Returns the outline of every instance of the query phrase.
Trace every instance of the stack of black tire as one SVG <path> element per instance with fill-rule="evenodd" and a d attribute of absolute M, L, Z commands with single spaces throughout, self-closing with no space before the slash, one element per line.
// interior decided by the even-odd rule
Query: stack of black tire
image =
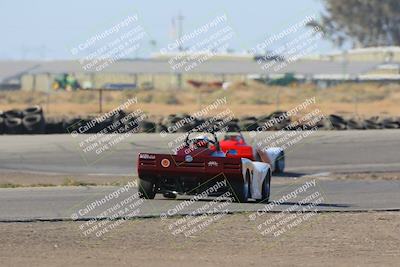
<path fill-rule="evenodd" d="M 382 117 L 376 116 L 365 119 L 355 118 L 350 118 L 346 119 L 338 115 L 332 114 L 328 117 L 326 125 L 326 129 L 333 130 L 351 130 L 374 129 L 396 129 L 400 128 L 400 119 L 391 117 Z"/>
<path fill-rule="evenodd" d="M 160 129 L 165 130 L 169 129 L 168 132 L 173 133 L 177 132 L 178 133 L 184 133 L 189 131 L 196 127 L 201 125 L 204 121 L 204 120 L 195 119 L 191 118 L 189 114 L 171 114 L 166 117 L 157 124 L 157 129 Z"/>
<path fill-rule="evenodd" d="M 4 118 L 5 116 L 3 112 L 1 110 L 0 113 L 0 134 L 4 134 L 5 126 L 5 122 Z"/>
<path fill-rule="evenodd" d="M 341 116 L 333 114 L 330 114 L 328 118 L 331 125 L 327 124 L 328 129 L 343 130 L 347 129 L 346 128 L 346 122 Z"/>
<path fill-rule="evenodd" d="M 264 115 L 259 117 L 258 120 L 261 124 L 269 122 L 273 122 L 271 127 L 268 128 L 269 131 L 273 130 L 278 131 L 276 130 L 281 130 L 290 125 L 291 121 L 291 119 L 287 116 L 287 112 L 285 111 L 276 111 L 270 114 L 266 115 Z"/>
<path fill-rule="evenodd" d="M 42 109 L 39 105 L 26 108 L 25 110 L 12 109 L 4 112 L 0 112 L 0 134 L 41 134 L 45 133 L 45 122 Z"/>
<path fill-rule="evenodd" d="M 129 115 L 125 111 L 120 111 L 112 116 L 108 117 L 101 122 L 95 123 L 93 127 L 87 127 L 93 119 L 97 118 L 93 116 L 84 118 L 78 117 L 70 119 L 66 119 L 59 121 L 54 120 L 46 133 L 70 133 L 75 131 L 79 133 L 92 134 L 103 132 L 104 133 L 119 132 L 117 133 L 138 132 L 142 132 L 151 133 L 156 131 L 156 123 L 146 120 L 137 120 L 137 117 L 131 117 L 126 120 L 122 120 L 125 116 Z M 86 130 L 79 130 L 81 126 L 82 129 L 89 128 Z"/>
<path fill-rule="evenodd" d="M 93 134 L 101 132 L 108 129 L 108 132 L 117 131 L 120 133 L 129 132 L 149 133 L 165 131 L 183 133 L 199 127 L 205 130 L 213 129 L 215 131 L 222 127 L 229 131 L 236 131 L 239 129 L 243 131 L 253 131 L 267 123 L 275 122 L 269 127 L 262 127 L 264 131 L 291 130 L 296 130 L 286 126 L 291 125 L 291 120 L 285 111 L 278 111 L 257 117 L 251 116 L 246 116 L 239 119 L 235 118 L 225 123 L 221 120 L 212 121 L 211 125 L 207 122 L 212 118 L 198 118 L 194 119 L 188 114 L 172 114 L 160 119 L 156 122 L 149 120 L 137 120 L 137 117 L 130 117 L 123 120 L 127 113 L 121 111 L 96 124 L 92 127 L 86 128 L 95 117 L 55 118 L 44 118 L 41 106 L 33 106 L 22 110 L 14 109 L 3 112 L 0 111 L 0 134 L 56 134 L 69 133 L 73 132 Z M 377 116 L 368 118 L 349 117 L 345 117 L 335 114 L 331 114 L 323 119 L 313 119 L 312 124 L 306 123 L 302 124 L 302 129 L 310 128 L 316 126 L 320 129 L 329 130 L 376 129 L 400 129 L 400 117 L 381 117 Z M 79 130 L 81 126 L 88 129 L 83 132 Z"/>
<path fill-rule="evenodd" d="M 258 127 L 258 122 L 256 117 L 252 116 L 244 116 L 246 117 L 242 117 L 238 122 L 238 127 L 243 131 L 255 131 Z"/>

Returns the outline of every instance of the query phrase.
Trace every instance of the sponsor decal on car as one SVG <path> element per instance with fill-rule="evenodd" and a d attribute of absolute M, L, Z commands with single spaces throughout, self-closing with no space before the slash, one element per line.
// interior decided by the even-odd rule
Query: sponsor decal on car
<path fill-rule="evenodd" d="M 186 155 L 185 157 L 185 161 L 188 162 L 192 162 L 193 161 L 193 157 L 190 155 Z"/>
<path fill-rule="evenodd" d="M 166 159 L 162 159 L 161 162 L 162 167 L 166 168 L 170 166 L 170 160 Z"/>
<path fill-rule="evenodd" d="M 208 164 L 209 167 L 217 167 L 218 166 L 218 162 L 214 161 L 209 161 Z"/>
<path fill-rule="evenodd" d="M 142 159 L 151 159 L 151 160 L 155 159 L 155 155 L 147 154 L 140 154 L 139 158 Z"/>

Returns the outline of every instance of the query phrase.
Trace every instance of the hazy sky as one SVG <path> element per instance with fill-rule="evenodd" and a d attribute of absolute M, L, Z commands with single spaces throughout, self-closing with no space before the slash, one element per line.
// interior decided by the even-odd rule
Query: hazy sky
<path fill-rule="evenodd" d="M 137 14 L 141 25 L 145 28 L 149 36 L 136 56 L 144 57 L 149 55 L 151 51 L 157 51 L 171 41 L 172 18 L 180 11 L 184 17 L 183 26 L 184 32 L 189 32 L 219 15 L 226 14 L 230 24 L 236 33 L 236 37 L 229 46 L 237 52 L 245 51 L 267 37 L 282 30 L 299 21 L 308 15 L 319 14 L 323 8 L 319 0 L 281 0 L 277 1 L 267 0 L 246 1 L 218 0 L 185 1 L 181 0 L 158 1 L 152 0 L 133 1 L 123 0 L 110 1 L 96 0 L 3 0 L 0 3 L 0 24 L 2 36 L 0 40 L 0 59 L 52 59 L 73 58 L 70 49 L 99 32 L 105 30 L 129 15 Z M 328 41 L 320 41 L 318 45 L 318 52 L 324 53 L 334 49 Z M 156 40 L 156 47 L 150 45 L 150 40 Z"/>

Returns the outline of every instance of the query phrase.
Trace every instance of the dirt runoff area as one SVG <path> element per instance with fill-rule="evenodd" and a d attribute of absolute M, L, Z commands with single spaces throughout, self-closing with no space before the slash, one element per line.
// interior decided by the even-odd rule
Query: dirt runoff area
<path fill-rule="evenodd" d="M 210 225 L 203 231 L 193 236 L 173 235 L 168 226 L 180 218 L 173 218 L 162 221 L 157 218 L 126 221 L 100 237 L 94 235 L 84 236 L 78 227 L 83 222 L 44 222 L 22 223 L 0 223 L 0 265 L 5 266 L 170 266 L 399 266 L 400 258 L 400 212 L 367 212 L 365 213 L 328 213 L 316 214 L 307 222 L 277 237 L 267 237 L 260 234 L 255 226 L 249 219 L 249 214 L 226 215 L 220 220 Z"/>

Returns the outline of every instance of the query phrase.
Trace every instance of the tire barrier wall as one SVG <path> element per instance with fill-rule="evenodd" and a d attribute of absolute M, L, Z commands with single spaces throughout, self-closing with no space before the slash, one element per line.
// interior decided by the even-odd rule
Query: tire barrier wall
<path fill-rule="evenodd" d="M 33 106 L 22 110 L 14 109 L 2 112 L 0 110 L 0 134 L 57 134 L 70 133 L 77 130 L 91 121 L 95 117 L 57 118 L 45 118 L 41 106 Z M 321 120 L 314 120 L 312 124 L 305 123 L 302 125 L 297 124 L 295 128 L 302 127 L 301 129 L 316 128 L 323 130 L 351 130 L 355 129 L 359 130 L 374 129 L 400 129 L 400 117 L 384 117 L 376 116 L 364 119 L 356 118 L 345 118 L 336 114 L 332 114 Z M 167 132 L 187 132 L 195 127 L 203 124 L 208 118 L 190 120 L 188 114 L 171 114 L 158 121 L 143 120 L 136 124 L 129 123 L 136 118 L 131 118 L 119 127 L 124 127 L 124 131 L 127 132 L 134 128 L 138 127 L 140 133 L 150 133 L 166 131 Z M 225 126 L 228 131 L 254 131 L 263 128 L 264 131 L 291 130 L 296 130 L 290 127 L 292 120 L 286 116 L 284 111 L 277 111 L 270 114 L 259 116 L 247 116 L 230 120 Z M 91 134 L 100 132 L 105 128 L 112 125 L 126 115 L 122 110 L 121 112 L 97 124 L 84 132 Z M 262 127 L 266 123 L 278 117 L 282 118 L 269 127 Z M 175 128 L 182 120 L 187 122 Z M 216 124 L 222 120 L 217 120 L 212 123 Z"/>

